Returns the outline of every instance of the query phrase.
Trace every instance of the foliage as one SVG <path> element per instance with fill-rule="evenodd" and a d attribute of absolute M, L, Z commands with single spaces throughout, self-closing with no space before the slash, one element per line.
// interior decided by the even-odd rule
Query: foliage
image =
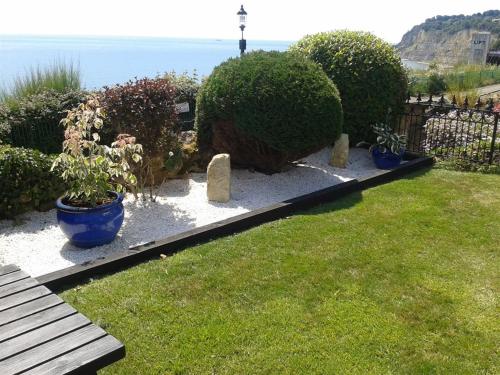
<path fill-rule="evenodd" d="M 427 85 L 427 92 L 432 95 L 436 95 L 444 93 L 447 89 L 447 85 L 446 83 L 443 75 L 438 73 L 439 72 L 431 72 L 429 75 Z"/>
<path fill-rule="evenodd" d="M 153 159 L 158 158 L 167 159 L 169 151 L 178 148 L 178 136 L 177 115 L 175 109 L 175 88 L 169 79 L 161 78 L 150 79 L 144 78 L 128 82 L 124 84 L 111 87 L 106 87 L 100 95 L 100 99 L 107 114 L 104 131 L 104 139 L 110 142 L 119 134 L 124 133 L 134 136 L 143 147 L 144 152 L 142 164 L 138 172 L 139 186 L 143 189 L 146 184 L 154 185 Z"/>
<path fill-rule="evenodd" d="M 125 375 L 148 374 L 498 374 L 498 276 L 500 229 L 500 176 L 462 173 L 431 169 L 344 197 L 336 201 L 290 217 L 190 248 L 166 258 L 150 261 L 69 289 L 62 294 L 62 298 L 131 348 L 124 359 L 104 369 L 104 373 Z"/>
<path fill-rule="evenodd" d="M 401 63 L 401 59 L 392 46 L 370 33 L 346 31 L 336 31 L 334 32 L 324 32 L 307 36 L 291 47 L 291 51 L 299 53 L 318 63 L 337 86 L 341 96 L 344 115 L 344 132 L 348 133 L 351 143 L 363 141 L 373 142 L 374 138 L 371 129 L 371 124 L 384 121 L 388 108 L 396 112 L 401 110 L 407 93 L 407 81 L 406 72 Z"/>
<path fill-rule="evenodd" d="M 127 159 L 131 159 L 138 164 L 141 160 L 142 146 L 135 143 L 135 139 L 127 135 L 121 137 L 109 147 L 98 143 L 100 139 L 99 132 L 103 125 L 105 115 L 96 96 L 89 96 L 85 103 L 80 104 L 76 109 L 69 111 L 67 117 L 61 121 L 65 127 L 65 140 L 63 144 L 63 151 L 54 161 L 52 169 L 60 168 L 62 172 L 61 176 L 68 185 L 68 189 L 66 193 L 66 198 L 69 204 L 87 207 L 94 207 L 106 202 L 109 198 L 109 190 L 123 191 L 123 186 L 117 182 L 121 178 L 126 184 L 136 185 L 136 178 L 131 171 Z"/>
<path fill-rule="evenodd" d="M 464 159 L 457 157 L 448 158 L 442 159 L 437 156 L 437 161 L 434 166 L 441 169 L 459 171 L 464 172 L 472 172 L 488 174 L 495 174 L 500 175 L 500 164 L 492 164 L 478 163 L 473 161 L 469 159 Z"/>
<path fill-rule="evenodd" d="M 259 51 L 246 54 L 239 58 L 231 58 L 217 67 L 203 84 L 197 99 L 196 126 L 201 151 L 211 149 L 217 153 L 226 152 L 230 153 L 233 162 L 271 172 L 279 171 L 287 162 L 293 161 L 332 143 L 341 134 L 342 118 L 342 111 L 337 89 L 317 65 L 302 57 L 285 52 L 270 52 Z"/>
<path fill-rule="evenodd" d="M 394 154 L 399 154 L 401 150 L 406 147 L 406 136 L 393 133 L 391 126 L 385 123 L 381 123 L 373 125 L 373 132 L 377 135 L 376 142 L 375 146 L 379 149 L 380 152 L 384 153 L 390 150 Z"/>
<path fill-rule="evenodd" d="M 495 35 L 500 35 L 500 23 L 492 21 L 495 19 L 500 18 L 500 10 L 490 10 L 482 13 L 476 13 L 471 15 L 467 15 L 459 14 L 461 15 L 443 16 L 439 15 L 425 20 L 424 23 L 414 26 L 410 32 L 417 32 L 421 30 L 427 31 L 441 31 L 453 34 L 466 29 L 473 29 L 481 31 L 488 31 Z"/>
<path fill-rule="evenodd" d="M 12 87 L 5 91 L 0 92 L 0 100 L 10 105 L 16 105 L 16 102 L 24 98 L 38 94 L 50 90 L 62 93 L 69 91 L 78 91 L 81 87 L 81 81 L 79 68 L 74 66 L 73 63 L 65 64 L 61 62 L 57 62 L 47 67 L 43 68 L 39 66 L 30 68 L 24 76 L 18 76 L 14 81 Z"/>
<path fill-rule="evenodd" d="M 185 72 L 181 74 L 177 74 L 173 72 L 166 74 L 165 78 L 169 80 L 175 88 L 175 102 L 178 104 L 187 102 L 189 105 L 189 112 L 181 113 L 178 114 L 178 127 L 187 130 L 192 129 L 194 120 L 194 116 L 196 105 L 196 97 L 200 88 L 200 81 L 195 70 L 191 76 Z"/>
<path fill-rule="evenodd" d="M 41 92 L 21 98 L 15 101 L 10 101 L 7 103 L 0 103 L 0 141 L 19 147 L 34 148 L 46 153 L 57 153 L 61 151 L 61 145 L 64 138 L 64 130 L 60 123 L 61 119 L 65 118 L 65 112 L 77 106 L 85 98 L 85 93 L 78 90 L 60 92 L 53 90 L 46 90 Z"/>
<path fill-rule="evenodd" d="M 46 155 L 36 150 L 6 146 L 0 146 L 0 218 L 11 218 L 23 212 L 35 209 L 44 209 L 52 206 L 57 197 L 64 191 L 65 187 L 62 180 L 55 171 L 51 171 L 51 167 L 54 157 Z"/>
<path fill-rule="evenodd" d="M 445 86 L 446 90 L 433 90 L 436 91 L 446 91 L 447 95 L 450 99 L 454 95 L 458 97 L 464 97 L 467 92 L 474 96 L 475 89 L 484 86 L 500 83 L 500 67 L 491 65 L 471 65 L 459 65 L 452 67 L 438 67 L 424 71 L 413 70 L 408 72 L 410 94 L 414 96 L 420 93 L 425 95 L 431 93 L 434 95 L 442 92 L 432 92 L 433 85 L 430 81 L 436 76 L 440 78 L 434 78 L 439 81 L 439 84 Z M 478 95 L 476 91 L 476 94 L 476 100 Z"/>

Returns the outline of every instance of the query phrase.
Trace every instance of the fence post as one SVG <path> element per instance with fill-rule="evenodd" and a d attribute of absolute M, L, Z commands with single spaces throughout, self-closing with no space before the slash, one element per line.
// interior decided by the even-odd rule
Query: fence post
<path fill-rule="evenodd" d="M 492 141 L 490 149 L 489 162 L 490 166 L 493 162 L 493 159 L 495 147 L 495 145 L 497 133 L 498 128 L 499 112 L 495 112 L 494 129 L 493 127 Z"/>

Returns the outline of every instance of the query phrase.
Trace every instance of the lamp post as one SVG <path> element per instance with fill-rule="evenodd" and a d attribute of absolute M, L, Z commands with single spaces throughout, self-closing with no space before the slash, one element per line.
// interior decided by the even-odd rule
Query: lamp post
<path fill-rule="evenodd" d="M 246 23 L 247 16 L 247 12 L 244 9 L 243 5 L 241 5 L 241 7 L 237 14 L 239 17 L 239 21 L 240 25 L 239 27 L 241 30 L 241 40 L 239 41 L 240 55 L 243 55 L 246 49 L 246 41 L 244 38 L 244 31 Z"/>

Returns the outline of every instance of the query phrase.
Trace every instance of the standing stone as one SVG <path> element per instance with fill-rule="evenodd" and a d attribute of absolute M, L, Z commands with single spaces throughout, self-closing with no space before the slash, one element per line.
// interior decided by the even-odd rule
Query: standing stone
<path fill-rule="evenodd" d="M 214 156 L 208 166 L 207 173 L 207 196 L 209 201 L 214 201 L 224 203 L 230 201 L 230 192 L 231 188 L 230 180 L 231 176 L 230 159 L 230 154 L 219 154 Z"/>
<path fill-rule="evenodd" d="M 348 134 L 342 133 L 335 143 L 333 148 L 332 155 L 330 162 L 331 166 L 339 168 L 346 168 L 348 160 L 349 152 L 349 141 Z"/>

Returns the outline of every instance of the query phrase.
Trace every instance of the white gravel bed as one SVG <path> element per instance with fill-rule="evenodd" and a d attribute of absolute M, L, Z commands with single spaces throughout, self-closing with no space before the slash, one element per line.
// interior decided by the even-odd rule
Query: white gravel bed
<path fill-rule="evenodd" d="M 117 253 L 135 245 L 164 238 L 187 230 L 208 224 L 353 179 L 367 177 L 383 173 L 384 171 L 376 169 L 366 149 L 351 149 L 347 169 L 332 168 L 328 163 L 331 153 L 331 148 L 327 148 L 306 158 L 288 171 L 271 175 L 267 175 L 246 170 L 232 170 L 232 200 L 227 203 L 218 203 L 208 202 L 206 196 L 206 173 L 194 173 L 185 179 L 169 180 L 160 188 L 156 202 L 141 202 L 129 194 L 124 201 L 125 211 L 124 223 L 116 239 L 110 244 L 90 249 L 80 249 L 71 245 L 58 227 L 55 209 L 47 212 L 30 212 L 21 216 L 21 224 L 15 225 L 11 220 L 0 221 L 0 264 L 15 263 L 34 277 Z"/>

